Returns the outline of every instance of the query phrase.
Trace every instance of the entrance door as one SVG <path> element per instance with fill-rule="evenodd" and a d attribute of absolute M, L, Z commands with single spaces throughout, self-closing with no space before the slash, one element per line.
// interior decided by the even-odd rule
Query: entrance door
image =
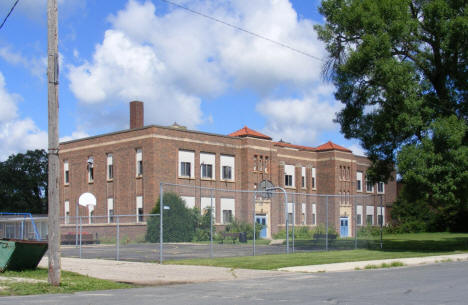
<path fill-rule="evenodd" d="M 340 220 L 340 236 L 343 237 L 348 237 L 348 217 L 341 217 Z"/>
<path fill-rule="evenodd" d="M 257 223 L 262 225 L 262 228 L 260 232 L 260 238 L 266 238 L 267 236 L 267 220 L 266 215 L 256 215 L 256 221 Z"/>

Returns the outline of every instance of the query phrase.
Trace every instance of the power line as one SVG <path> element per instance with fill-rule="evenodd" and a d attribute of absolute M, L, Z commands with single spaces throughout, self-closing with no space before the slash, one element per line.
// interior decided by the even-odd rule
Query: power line
<path fill-rule="evenodd" d="M 11 8 L 9 12 L 4 19 L 0 26 L 0 30 L 3 27 L 6 21 L 16 6 L 19 1 L 20 0 L 16 0 L 12 7 Z"/>
<path fill-rule="evenodd" d="M 159 0 L 166 3 L 167 3 L 185 10 L 192 13 L 214 21 L 243 32 L 253 36 L 270 42 L 293 51 L 321 62 L 325 61 L 318 57 L 306 52 L 290 46 L 281 42 L 272 39 L 267 37 L 248 30 L 238 26 L 232 24 L 222 20 L 189 8 L 180 4 L 173 2 L 169 0 Z"/>

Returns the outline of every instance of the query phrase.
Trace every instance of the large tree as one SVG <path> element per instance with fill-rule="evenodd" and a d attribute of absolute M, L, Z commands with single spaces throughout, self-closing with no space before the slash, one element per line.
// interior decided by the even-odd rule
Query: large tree
<path fill-rule="evenodd" d="M 35 150 L 33 151 L 28 151 L 24 154 L 20 153 L 11 156 L 5 161 L 0 163 L 0 211 L 5 212 L 27 212 L 37 214 L 47 214 L 47 191 L 48 173 L 47 175 L 48 165 L 47 154 L 45 150 Z"/>
<path fill-rule="evenodd" d="M 410 187 L 414 196 L 423 196 L 432 209 L 451 216 L 450 222 L 466 211 L 468 203 L 466 195 L 467 176 L 468 112 L 468 0 L 323 0 L 320 10 L 326 19 L 325 25 L 316 27 L 320 39 L 325 42 L 330 56 L 323 70 L 336 86 L 336 96 L 345 106 L 336 116 L 345 137 L 359 139 L 373 163 L 368 173 L 368 178 L 374 181 L 388 179 L 396 164 L 404 182 Z M 459 224 L 450 223 L 449 227 L 459 229 Z M 451 206 L 450 211 L 444 210 L 447 205 Z M 451 139 L 443 137 L 451 135 Z"/>

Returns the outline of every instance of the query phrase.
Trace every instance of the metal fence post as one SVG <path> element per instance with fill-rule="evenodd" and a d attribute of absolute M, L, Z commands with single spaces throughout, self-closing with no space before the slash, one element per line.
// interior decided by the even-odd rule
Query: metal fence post
<path fill-rule="evenodd" d="M 292 251 L 294 254 L 295 250 L 295 220 L 296 216 L 295 211 L 295 199 L 296 195 L 294 194 L 293 193 L 292 200 L 292 212 L 293 216 L 292 231 Z"/>
<path fill-rule="evenodd" d="M 258 193 L 254 192 L 253 195 L 253 256 L 257 255 L 256 254 L 256 194 Z"/>
<path fill-rule="evenodd" d="M 213 189 L 211 189 L 211 193 L 210 210 L 211 208 L 210 215 L 211 213 L 210 218 L 210 258 L 213 258 Z"/>
<path fill-rule="evenodd" d="M 353 201 L 354 209 L 354 235 L 355 239 L 354 246 L 355 250 L 357 249 L 357 245 L 358 241 L 357 236 L 357 211 L 356 198 L 355 196 Z M 361 222 L 362 220 L 362 215 L 361 217 Z"/>
<path fill-rule="evenodd" d="M 163 183 L 160 183 L 160 264 L 164 263 L 163 262 L 163 208 L 164 202 L 163 197 Z"/>
<path fill-rule="evenodd" d="M 80 216 L 79 221 L 79 256 L 81 260 L 82 257 L 82 219 Z"/>
<path fill-rule="evenodd" d="M 287 246 L 286 249 L 286 253 L 289 254 L 289 223 L 288 210 L 288 206 L 287 193 L 286 192 L 284 193 L 285 199 L 285 217 L 286 235 L 286 242 Z"/>
<path fill-rule="evenodd" d="M 383 223 L 384 219 L 383 212 L 383 195 L 380 195 L 380 215 L 381 219 L 380 224 L 380 249 L 384 248 L 383 247 Z"/>
<path fill-rule="evenodd" d="M 120 259 L 120 224 L 119 217 L 117 214 L 116 221 L 116 260 L 119 261 Z"/>
<path fill-rule="evenodd" d="M 325 232 L 326 236 L 326 251 L 328 251 L 328 224 L 329 226 L 328 221 L 329 223 L 328 216 L 328 212 L 329 214 L 328 208 L 329 204 L 328 203 L 328 195 L 326 195 L 326 234 Z"/>

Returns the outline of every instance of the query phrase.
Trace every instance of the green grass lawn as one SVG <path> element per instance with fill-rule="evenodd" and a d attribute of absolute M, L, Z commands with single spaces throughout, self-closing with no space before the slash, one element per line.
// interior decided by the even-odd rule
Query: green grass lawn
<path fill-rule="evenodd" d="M 207 259 L 198 259 L 167 261 L 166 264 L 180 264 L 197 265 L 218 266 L 222 267 L 254 269 L 272 270 L 284 267 L 310 265 L 369 260 L 417 257 L 468 252 L 468 234 L 434 233 L 419 233 L 415 234 L 400 234 L 384 235 L 383 248 L 381 251 L 379 237 L 368 237 L 359 239 L 358 246 L 366 249 L 350 250 L 328 251 L 317 251 L 302 253 L 257 256 Z M 339 239 L 330 243 L 330 248 L 339 249 L 354 249 L 354 239 Z M 300 248 L 305 248 L 310 241 L 303 241 L 297 240 L 296 245 Z"/>
<path fill-rule="evenodd" d="M 18 272 L 14 271 L 6 271 L 0 274 L 0 295 L 30 295 L 39 294 L 62 293 L 70 293 L 82 291 L 90 291 L 116 289 L 133 288 L 137 286 L 105 280 L 98 279 L 71 272 L 63 271 L 62 270 L 61 285 L 57 287 L 47 284 L 48 270 L 40 268 L 35 270 L 30 270 Z M 32 283 L 30 282 L 22 282 L 14 280 L 7 280 L 2 277 L 15 278 L 22 278 L 29 279 L 44 280 L 45 282 Z"/>

